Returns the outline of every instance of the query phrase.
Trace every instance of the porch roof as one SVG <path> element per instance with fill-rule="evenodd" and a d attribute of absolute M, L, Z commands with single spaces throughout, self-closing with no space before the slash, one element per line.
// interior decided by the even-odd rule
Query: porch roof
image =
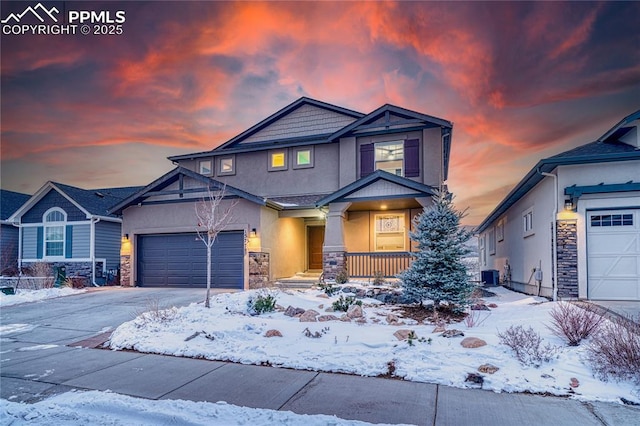
<path fill-rule="evenodd" d="M 403 177 L 398 176 L 378 169 L 377 171 L 346 186 L 316 202 L 316 207 L 320 207 L 325 206 L 333 202 L 350 201 L 366 201 L 405 198 L 420 198 L 433 196 L 436 192 L 434 188 Z M 390 192 L 381 191 L 382 188 L 367 194 L 363 189 L 372 188 L 379 182 L 387 182 L 394 191 Z"/>

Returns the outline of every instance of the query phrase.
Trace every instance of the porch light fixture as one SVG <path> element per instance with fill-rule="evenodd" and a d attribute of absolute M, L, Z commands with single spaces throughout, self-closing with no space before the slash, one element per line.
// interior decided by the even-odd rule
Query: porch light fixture
<path fill-rule="evenodd" d="M 574 207 L 573 202 L 571 198 L 566 198 L 568 199 L 565 199 L 564 207 L 565 211 L 573 211 L 574 209 Z"/>
<path fill-rule="evenodd" d="M 124 237 L 126 241 L 127 240 L 128 242 L 129 238 L 129 234 L 127 232 Z"/>
<path fill-rule="evenodd" d="M 250 237 L 254 238 L 255 236 L 256 238 L 257 232 L 256 228 L 252 228 L 250 232 Z"/>

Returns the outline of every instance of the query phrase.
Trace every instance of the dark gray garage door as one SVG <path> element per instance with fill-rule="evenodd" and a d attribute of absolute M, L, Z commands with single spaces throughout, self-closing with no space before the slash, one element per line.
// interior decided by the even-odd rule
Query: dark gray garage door
<path fill-rule="evenodd" d="M 206 247 L 202 241 L 198 240 L 196 234 L 159 234 L 138 236 L 137 243 L 137 285 L 148 287 L 206 287 Z M 244 244 L 244 232 L 224 232 L 219 234 L 212 248 L 212 288 L 243 288 Z"/>

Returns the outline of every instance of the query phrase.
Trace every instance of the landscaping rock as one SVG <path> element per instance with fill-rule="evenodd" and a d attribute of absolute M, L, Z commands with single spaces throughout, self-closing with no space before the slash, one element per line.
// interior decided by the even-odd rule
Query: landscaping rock
<path fill-rule="evenodd" d="M 401 329 L 394 332 L 393 336 L 394 335 L 399 341 L 407 340 L 409 335 L 413 332 L 413 330 L 405 329 Z"/>
<path fill-rule="evenodd" d="M 355 319 L 355 322 L 359 324 L 363 324 L 367 323 L 367 322 L 366 318 L 362 317 L 360 317 Z"/>
<path fill-rule="evenodd" d="M 387 323 L 391 325 L 400 325 L 405 323 L 403 322 L 401 322 L 398 316 L 393 314 L 388 314 L 386 318 Z"/>
<path fill-rule="evenodd" d="M 480 375 L 475 373 L 469 373 L 466 378 L 465 381 L 473 384 L 480 385 L 481 388 L 483 386 L 484 380 L 483 376 Z"/>
<path fill-rule="evenodd" d="M 482 373 L 489 374 L 493 374 L 499 370 L 499 367 L 495 366 L 491 364 L 484 364 L 479 367 L 478 366 L 478 371 Z"/>
<path fill-rule="evenodd" d="M 460 344 L 465 348 L 476 348 L 484 346 L 487 344 L 484 340 L 474 337 L 467 337 L 461 341 Z"/>
<path fill-rule="evenodd" d="M 326 308 L 325 311 L 326 312 L 335 312 L 335 308 L 334 310 L 333 306 L 330 306 Z"/>
<path fill-rule="evenodd" d="M 291 305 L 287 307 L 284 313 L 284 315 L 291 317 L 294 317 L 302 314 L 306 311 L 304 309 L 300 308 L 295 308 Z"/>
<path fill-rule="evenodd" d="M 301 323 L 302 322 L 316 322 L 317 320 L 316 318 L 319 314 L 320 313 L 314 310 L 310 309 L 306 311 L 299 317 Z"/>
<path fill-rule="evenodd" d="M 341 320 L 339 321 L 347 322 L 351 322 L 351 318 L 350 318 L 345 314 L 343 314 L 339 319 Z"/>
<path fill-rule="evenodd" d="M 437 325 L 432 332 L 433 333 L 442 333 L 446 331 L 446 327 L 441 325 Z"/>
<path fill-rule="evenodd" d="M 574 377 L 570 379 L 570 386 L 571 388 L 575 388 L 579 387 L 579 382 L 577 378 Z"/>
<path fill-rule="evenodd" d="M 283 337 L 280 331 L 275 329 L 270 329 L 272 330 L 268 330 L 265 334 L 265 337 L 269 338 L 272 337 Z"/>
<path fill-rule="evenodd" d="M 491 303 L 487 306 L 490 308 L 494 309 L 498 307 L 498 305 L 494 303 Z"/>
<path fill-rule="evenodd" d="M 324 308 L 324 304 L 320 304 L 319 306 L 318 304 L 318 309 L 323 309 Z"/>
<path fill-rule="evenodd" d="M 356 304 L 350 305 L 347 311 L 347 316 L 352 319 L 363 317 L 363 311 L 361 306 Z"/>
<path fill-rule="evenodd" d="M 471 306 L 471 310 L 479 310 L 488 311 L 490 310 L 488 306 L 484 304 L 480 303 L 476 304 Z"/>
<path fill-rule="evenodd" d="M 456 337 L 464 337 L 464 333 L 462 331 L 454 329 L 450 329 L 452 330 L 446 330 L 440 335 L 443 337 L 449 338 Z"/>
<path fill-rule="evenodd" d="M 332 315 L 321 315 L 317 317 L 317 321 L 322 322 L 331 321 L 335 321 L 339 319 L 336 316 Z"/>
<path fill-rule="evenodd" d="M 316 297 L 326 299 L 330 298 L 329 297 L 328 295 L 324 293 L 321 293 L 316 296 Z"/>

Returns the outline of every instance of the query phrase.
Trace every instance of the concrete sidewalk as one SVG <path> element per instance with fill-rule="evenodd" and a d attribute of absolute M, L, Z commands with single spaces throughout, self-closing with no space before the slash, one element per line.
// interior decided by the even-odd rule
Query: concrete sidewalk
<path fill-rule="evenodd" d="M 28 328 L 2 335 L 0 355 L 0 397 L 14 401 L 32 402 L 73 389 L 111 390 L 118 393 L 149 399 L 181 399 L 197 401 L 225 401 L 235 405 L 291 411 L 302 414 L 330 414 L 346 419 L 360 420 L 376 423 L 403 423 L 423 425 L 640 425 L 640 408 L 606 403 L 584 403 L 570 399 L 521 394 L 502 394 L 472 389 L 461 389 L 425 383 L 249 365 L 77 347 L 79 341 L 83 345 L 92 345 L 103 339 L 90 339 L 129 319 L 149 297 L 158 297 L 151 292 L 141 292 L 134 289 L 74 296 L 16 308 L 2 308 L 1 324 L 29 324 Z M 173 295 L 163 288 L 160 297 L 175 298 L 171 304 L 185 304 L 200 298 L 201 291 L 194 292 L 190 296 L 183 290 Z"/>

